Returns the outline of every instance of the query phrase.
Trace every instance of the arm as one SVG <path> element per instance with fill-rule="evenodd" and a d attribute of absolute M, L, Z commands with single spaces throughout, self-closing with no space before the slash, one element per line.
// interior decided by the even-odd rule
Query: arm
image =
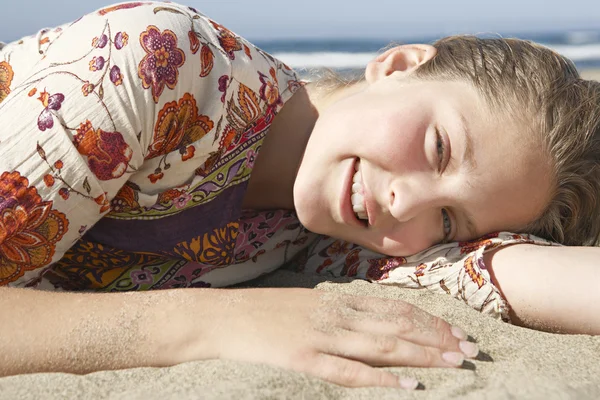
<path fill-rule="evenodd" d="M 150 366 L 161 367 L 188 361 L 218 358 L 273 365 L 306 373 L 346 386 L 361 386 L 416 387 L 416 381 L 399 382 L 398 377 L 390 372 L 373 366 L 457 367 L 461 365 L 466 356 L 475 357 L 478 349 L 470 342 L 465 348 L 465 333 L 405 302 L 390 299 L 350 296 L 307 289 L 180 289 L 151 292 L 93 294 L 44 292 L 27 289 L 3 288 L 0 292 L 0 376 L 46 371 L 84 373 L 100 370 Z"/>
<path fill-rule="evenodd" d="M 531 328 L 556 332 L 600 335 L 600 247 L 550 247 L 525 244 L 520 244 L 499 249 L 483 255 L 485 262 L 494 282 L 504 295 L 511 307 L 511 317 L 514 323 Z"/>
<path fill-rule="evenodd" d="M 0 288 L 0 376 L 38 372 L 58 372 L 87 373 L 100 370 L 147 366 L 166 366 L 185 361 L 183 351 L 185 339 L 183 320 L 177 317 L 177 304 L 192 301 L 198 302 L 197 292 L 185 291 L 162 291 L 154 293 L 91 294 L 46 292 L 28 289 Z"/>

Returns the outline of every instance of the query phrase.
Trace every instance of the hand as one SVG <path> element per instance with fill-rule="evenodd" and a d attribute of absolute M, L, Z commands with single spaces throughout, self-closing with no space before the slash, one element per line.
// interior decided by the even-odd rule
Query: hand
<path fill-rule="evenodd" d="M 415 388 L 419 382 L 411 378 L 400 379 L 389 371 L 373 368 L 379 366 L 459 367 L 466 357 L 474 357 L 479 353 L 476 345 L 466 341 L 467 335 L 460 329 L 405 302 L 379 298 L 351 296 L 309 289 L 233 289 L 214 291 L 211 300 L 219 304 L 205 304 L 215 312 L 203 310 L 204 324 L 211 327 L 203 332 L 201 350 L 202 356 L 193 358 L 218 358 L 268 364 L 306 373 L 337 384 L 350 387 L 377 386 Z"/>

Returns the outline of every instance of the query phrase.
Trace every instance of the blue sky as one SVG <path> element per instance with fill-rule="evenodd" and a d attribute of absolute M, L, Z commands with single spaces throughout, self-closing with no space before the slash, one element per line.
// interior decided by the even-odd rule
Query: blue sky
<path fill-rule="evenodd" d="M 370 37 L 391 39 L 414 36 L 431 35 L 442 35 L 455 33 L 510 32 L 516 33 L 523 32 L 570 29 L 600 29 L 600 0 L 504 0 L 500 1 L 472 0 L 415 0 L 411 1 L 395 0 L 306 0 L 294 1 L 244 0 L 183 0 L 180 2 L 194 7 L 241 35 L 250 39 L 331 37 L 344 38 Z M 63 0 L 59 1 L 37 0 L 2 0 L 11 4 L 2 8 L 2 22 L 0 26 L 0 41 L 10 41 L 33 32 L 42 27 L 49 27 L 73 20 L 88 12 L 114 2 L 110 0 Z"/>

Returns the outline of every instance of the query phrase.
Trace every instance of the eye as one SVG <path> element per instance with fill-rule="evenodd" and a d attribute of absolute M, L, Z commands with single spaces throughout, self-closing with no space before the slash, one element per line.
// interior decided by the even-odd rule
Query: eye
<path fill-rule="evenodd" d="M 446 146 L 442 136 L 439 130 L 440 129 L 436 129 L 436 147 L 438 158 L 438 171 L 441 173 L 443 169 L 443 164 L 445 157 L 446 150 Z"/>
<path fill-rule="evenodd" d="M 441 211 L 442 215 L 443 227 L 443 239 L 442 243 L 447 243 L 449 240 L 452 230 L 452 222 L 448 212 L 445 208 L 442 208 Z"/>

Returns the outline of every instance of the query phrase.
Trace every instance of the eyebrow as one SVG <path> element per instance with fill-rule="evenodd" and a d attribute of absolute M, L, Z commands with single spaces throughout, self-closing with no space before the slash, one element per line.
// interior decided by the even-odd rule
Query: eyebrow
<path fill-rule="evenodd" d="M 472 139 L 467 120 L 461 112 L 460 116 L 461 128 L 462 133 L 463 131 L 464 142 L 463 157 L 462 162 L 467 164 L 469 167 L 469 169 L 473 169 L 476 167 L 476 163 L 474 157 L 473 141 Z"/>

